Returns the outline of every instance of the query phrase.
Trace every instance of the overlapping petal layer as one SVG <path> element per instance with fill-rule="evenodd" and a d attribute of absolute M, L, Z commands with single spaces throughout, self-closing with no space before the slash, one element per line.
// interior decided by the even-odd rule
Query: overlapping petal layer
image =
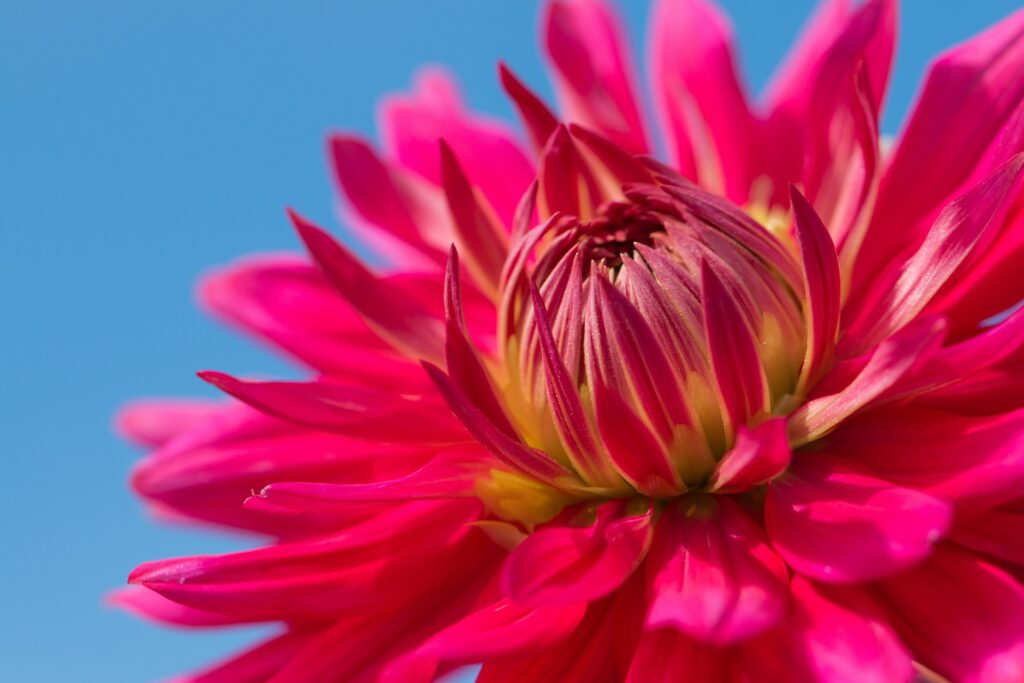
<path fill-rule="evenodd" d="M 212 371 L 200 375 L 232 397 L 227 402 L 145 401 L 126 407 L 117 424 L 126 437 L 152 450 L 133 471 L 132 485 L 158 515 L 256 533 L 266 545 L 244 552 L 143 563 L 110 602 L 151 620 L 192 629 L 269 621 L 282 629 L 260 645 L 183 680 L 213 682 L 431 681 L 464 664 L 482 664 L 479 681 L 909 681 L 918 676 L 958 681 L 1019 681 L 1024 673 L 1024 312 L 1013 310 L 1024 298 L 1024 10 L 936 60 L 892 152 L 883 153 L 877 128 L 896 41 L 896 0 L 825 0 L 760 102 L 751 101 L 742 84 L 728 20 L 710 0 L 659 0 L 653 4 L 649 57 L 655 107 L 670 162 L 657 161 L 625 30 L 607 0 L 552 0 L 545 5 L 541 34 L 561 109 L 556 112 L 502 64 L 499 77 L 526 129 L 525 145 L 508 125 L 468 110 L 451 75 L 434 68 L 419 73 L 412 92 L 389 97 L 380 109 L 382 151 L 357 136 L 338 132 L 327 146 L 345 217 L 383 266 L 371 269 L 326 230 L 289 211 L 308 256 L 253 257 L 210 273 L 199 287 L 201 302 L 213 314 L 304 364 L 312 375 L 301 381 L 257 381 Z"/>

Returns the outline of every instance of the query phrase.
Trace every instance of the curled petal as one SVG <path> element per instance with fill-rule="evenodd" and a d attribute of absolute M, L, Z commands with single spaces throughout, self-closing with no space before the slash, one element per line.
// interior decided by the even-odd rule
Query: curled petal
<path fill-rule="evenodd" d="M 506 593 L 516 603 L 529 606 L 568 604 L 593 601 L 613 591 L 625 582 L 643 560 L 650 544 L 654 525 L 654 510 L 652 505 L 643 514 L 628 514 L 625 503 L 611 502 L 598 507 L 593 525 L 581 528 L 549 525 L 533 533 L 514 550 L 506 562 L 502 578 Z"/>
<path fill-rule="evenodd" d="M 709 481 L 710 490 L 720 493 L 740 493 L 775 477 L 784 471 L 789 464 L 792 456 L 787 439 L 785 419 L 775 418 L 766 421 L 752 429 L 741 427 L 738 432 L 735 444 L 723 457 L 714 470 Z"/>

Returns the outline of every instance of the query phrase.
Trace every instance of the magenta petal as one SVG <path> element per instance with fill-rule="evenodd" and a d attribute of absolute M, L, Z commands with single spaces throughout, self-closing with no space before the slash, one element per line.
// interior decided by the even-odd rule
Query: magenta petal
<path fill-rule="evenodd" d="M 810 386 L 819 376 L 823 367 L 831 360 L 839 324 L 840 306 L 840 275 L 838 258 L 832 239 L 821 220 L 796 188 L 791 188 L 791 199 L 794 216 L 794 228 L 803 263 L 807 325 L 807 349 L 801 373 L 801 385 Z"/>
<path fill-rule="evenodd" d="M 443 358 L 443 331 L 439 321 L 372 273 L 349 252 L 324 231 L 291 211 L 290 216 L 311 255 L 334 287 L 362 316 L 369 326 L 411 358 L 437 360 Z"/>
<path fill-rule="evenodd" d="M 910 655 L 889 623 L 881 607 L 863 588 L 815 584 L 797 575 L 791 582 L 791 611 L 781 627 L 752 642 L 744 648 L 748 671 L 757 674 L 753 680 L 778 682 L 803 681 L 819 683 L 907 683 L 914 675 Z"/>
<path fill-rule="evenodd" d="M 504 567 L 502 578 L 505 591 L 516 603 L 529 606 L 569 604 L 592 601 L 615 590 L 633 573 L 643 560 L 650 544 L 653 530 L 654 510 L 651 505 L 643 514 L 628 515 L 625 502 L 609 502 L 598 507 L 594 524 L 584 528 L 549 525 L 528 536 L 509 556 Z"/>
<path fill-rule="evenodd" d="M 882 182 L 876 211 L 883 220 L 877 226 L 882 230 L 873 230 L 866 245 L 872 252 L 869 256 L 881 259 L 893 252 L 915 223 L 939 206 L 964 182 L 1024 97 L 1024 81 L 1019 77 L 1024 65 L 1024 11 L 1018 11 L 999 23 L 944 53 L 930 67 L 922 90 L 907 121 Z M 884 225 L 905 225 L 905 230 L 885 230 Z"/>
<path fill-rule="evenodd" d="M 543 101 L 516 77 L 514 73 L 504 64 L 500 62 L 499 67 L 500 80 L 503 88 L 513 102 L 535 148 L 538 152 L 543 149 L 547 141 L 558 125 L 558 120 Z"/>
<path fill-rule="evenodd" d="M 434 185 L 441 185 L 441 165 L 437 142 L 443 138 L 460 160 L 471 182 L 480 189 L 504 224 L 509 225 L 519 199 L 532 180 L 534 168 L 513 134 L 503 122 L 465 111 L 452 77 L 442 69 L 425 69 L 418 74 L 415 92 L 410 95 L 394 95 L 384 101 L 380 109 L 380 128 L 386 147 L 402 165 L 414 171 Z"/>
<path fill-rule="evenodd" d="M 150 399 L 133 401 L 121 407 L 115 418 L 116 428 L 123 437 L 143 446 L 159 447 L 181 433 L 224 409 L 223 403 L 205 400 L 191 399 Z"/>
<path fill-rule="evenodd" d="M 735 501 L 727 497 L 695 498 L 688 497 L 668 505 L 658 523 L 648 560 L 649 609 L 646 622 L 649 627 L 671 626 L 696 639 L 711 643 L 723 644 L 746 638 L 774 625 L 782 618 L 786 607 L 788 579 L 785 565 L 770 547 L 764 532 Z"/>
<path fill-rule="evenodd" d="M 654 94 L 660 120 L 670 140 L 670 150 L 676 165 L 683 174 L 697 181 L 705 188 L 721 192 L 737 203 L 746 202 L 753 173 L 757 170 L 752 152 L 756 127 L 743 87 L 738 76 L 732 49 L 732 30 L 727 19 L 713 3 L 707 0 L 658 0 L 652 10 L 650 28 L 650 58 Z"/>
<path fill-rule="evenodd" d="M 355 437 L 388 442 L 455 443 L 466 442 L 468 436 L 460 425 L 449 419 L 438 419 L 436 408 L 444 404 L 429 396 L 410 399 L 399 395 L 325 382 L 265 382 L 240 380 L 222 373 L 204 372 L 199 375 L 218 388 L 265 413 L 305 426 Z"/>
<path fill-rule="evenodd" d="M 751 418 L 767 410 L 769 397 L 767 383 L 757 349 L 757 344 L 736 302 L 709 264 L 705 260 L 701 266 L 701 283 L 707 341 L 717 384 L 730 424 L 736 426 L 744 424 Z"/>
<path fill-rule="evenodd" d="M 930 553 L 935 542 L 945 534 L 951 519 L 950 505 L 925 493 L 897 486 L 877 478 L 849 461 L 820 453 L 807 453 L 794 460 L 787 475 L 770 483 L 765 506 L 765 524 L 774 547 L 794 570 L 811 578 L 832 583 L 867 581 L 888 575 L 917 563 Z"/>
<path fill-rule="evenodd" d="M 569 118 L 597 130 L 630 152 L 645 153 L 648 149 L 644 127 L 633 85 L 634 80 L 625 39 L 620 29 L 621 23 L 605 0 L 554 0 L 548 4 L 543 21 L 543 39 L 546 52 L 554 67 L 559 98 L 566 110 Z"/>
<path fill-rule="evenodd" d="M 879 399 L 919 363 L 932 352 L 941 341 L 945 331 L 943 321 L 938 319 L 922 319 L 882 342 L 871 353 L 854 378 L 843 388 L 834 393 L 811 399 L 789 417 L 789 434 L 791 443 L 795 446 L 806 444 L 820 438 L 833 429 L 845 419 Z"/>
<path fill-rule="evenodd" d="M 552 644 L 570 634 L 581 621 L 586 610 L 585 603 L 561 606 L 525 607 L 508 600 L 500 600 L 483 607 L 434 635 L 413 651 L 397 660 L 386 669 L 380 679 L 384 683 L 427 683 L 433 679 L 434 671 L 438 663 L 445 660 L 460 663 L 472 663 Z"/>
<path fill-rule="evenodd" d="M 735 444 L 723 457 L 712 474 L 709 484 L 710 489 L 718 493 L 741 493 L 782 473 L 789 464 L 792 456 L 787 438 L 785 419 L 775 418 L 766 421 L 753 429 L 742 426 L 738 432 Z"/>
<path fill-rule="evenodd" d="M 889 579 L 881 585 L 881 593 L 889 603 L 892 621 L 901 635 L 921 662 L 939 674 L 959 683 L 1018 683 L 1024 679 L 1024 590 L 1018 581 L 999 569 L 968 554 L 941 547 L 925 564 L 914 570 Z"/>
<path fill-rule="evenodd" d="M 1024 485 L 1024 409 L 993 416 L 969 417 L 907 406 L 899 409 L 871 412 L 851 422 L 830 439 L 830 447 L 845 456 L 862 463 L 889 481 L 924 491 L 944 500 L 953 501 L 960 512 L 976 512 L 993 508 L 1018 497 Z"/>
<path fill-rule="evenodd" d="M 971 253 L 985 234 L 998 228 L 1024 178 L 1024 152 L 1012 158 L 977 185 L 946 206 L 930 228 L 921 246 L 902 266 L 894 283 L 884 277 L 875 288 L 882 297 L 876 302 L 868 299 L 846 331 L 851 346 L 858 351 L 866 349 L 906 325 L 919 314 Z"/>
<path fill-rule="evenodd" d="M 379 501 L 399 502 L 427 498 L 452 498 L 472 495 L 477 475 L 488 466 L 488 459 L 483 452 L 469 450 L 462 452 L 454 451 L 440 454 L 419 469 L 401 478 L 370 483 L 349 483 L 339 484 L 306 482 L 278 482 L 268 485 L 259 493 L 259 497 L 274 505 L 304 510 L 324 510 L 345 509 L 362 502 Z"/>
<path fill-rule="evenodd" d="M 524 444 L 504 431 L 479 409 L 467 396 L 445 373 L 435 366 L 424 363 L 424 368 L 452 410 L 465 427 L 484 447 L 498 458 L 512 467 L 544 482 L 563 485 L 578 481 L 577 477 L 551 458 L 544 452 Z"/>
<path fill-rule="evenodd" d="M 733 681 L 739 663 L 735 653 L 726 648 L 718 647 L 695 641 L 673 628 L 663 628 L 655 630 L 644 630 L 624 683 L 676 683 L 682 680 L 697 682 L 720 682 Z"/>

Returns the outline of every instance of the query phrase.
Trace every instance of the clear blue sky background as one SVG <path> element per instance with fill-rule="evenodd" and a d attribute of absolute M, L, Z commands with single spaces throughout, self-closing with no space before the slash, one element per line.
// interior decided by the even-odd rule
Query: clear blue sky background
<path fill-rule="evenodd" d="M 295 370 L 203 318 L 192 305 L 191 284 L 203 269 L 249 251 L 297 247 L 281 209 L 292 204 L 314 218 L 331 225 L 333 200 L 322 153 L 322 135 L 335 127 L 372 133 L 374 103 L 383 93 L 406 86 L 410 72 L 421 62 L 447 62 L 461 78 L 473 106 L 510 116 L 494 77 L 496 60 L 505 59 L 530 83 L 549 94 L 535 46 L 537 3 L 520 0 L 409 0 L 270 2 L 231 0 L 169 2 L 0 0 L 0 361 L 4 386 L 0 396 L 0 431 L 3 459 L 0 565 L 0 678 L 9 681 L 121 682 L 155 680 L 213 659 L 254 634 L 173 633 L 102 608 L 101 596 L 141 560 L 240 547 L 237 539 L 158 526 L 144 514 L 123 483 L 136 453 L 113 438 L 109 424 L 117 404 L 142 394 L 209 394 L 192 372 L 209 367 L 240 373 L 289 374 Z M 909 0 L 885 129 L 895 131 L 930 56 L 1013 10 L 1019 0 Z M 725 3 L 735 18 L 749 83 L 762 85 L 812 4 L 807 1 L 736 0 Z M 642 35 L 648 4 L 630 0 L 626 14 L 635 40 Z"/>

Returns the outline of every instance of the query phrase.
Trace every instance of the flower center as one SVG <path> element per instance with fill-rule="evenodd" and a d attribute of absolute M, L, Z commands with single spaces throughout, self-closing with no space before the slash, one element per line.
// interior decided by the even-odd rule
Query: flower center
<path fill-rule="evenodd" d="M 604 202 L 589 221 L 556 217 L 522 235 L 508 266 L 502 305 L 501 363 L 506 404 L 523 439 L 573 472 L 597 495 L 672 497 L 703 488 L 718 460 L 731 448 L 741 427 L 754 425 L 790 404 L 806 345 L 798 269 L 787 246 L 736 207 L 685 187 L 673 188 L 652 185 L 628 191 L 626 201 Z"/>

